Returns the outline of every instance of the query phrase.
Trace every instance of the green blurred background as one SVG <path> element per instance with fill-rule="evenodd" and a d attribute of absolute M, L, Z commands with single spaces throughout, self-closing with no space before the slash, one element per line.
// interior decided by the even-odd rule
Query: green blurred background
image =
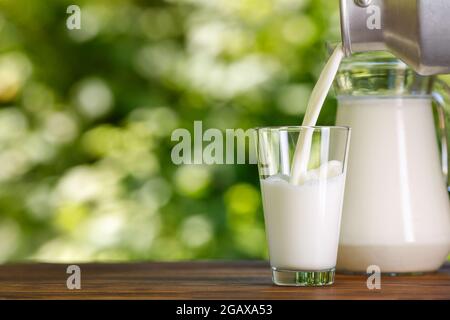
<path fill-rule="evenodd" d="M 202 0 L 144 1 L 107 0 L 73 1 L 52 0 L 40 1 L 12 0 L 0 2 L 0 262 L 25 259 L 49 261 L 100 261 L 263 258 L 267 253 L 256 165 L 173 165 L 170 159 L 171 133 L 176 128 L 192 129 L 194 120 L 202 120 L 204 128 L 248 128 L 267 125 L 299 125 L 308 96 L 326 58 L 325 42 L 340 39 L 338 1 L 328 0 Z M 66 29 L 67 8 L 71 3 L 81 6 L 81 30 Z M 333 124 L 336 101 L 329 99 L 320 119 L 320 124 Z"/>

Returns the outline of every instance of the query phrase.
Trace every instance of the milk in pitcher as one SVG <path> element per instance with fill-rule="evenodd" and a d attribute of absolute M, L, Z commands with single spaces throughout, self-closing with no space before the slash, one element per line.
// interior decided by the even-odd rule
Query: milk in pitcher
<path fill-rule="evenodd" d="M 340 97 L 336 124 L 351 126 L 353 132 L 349 156 L 346 188 L 337 266 L 338 270 L 356 271 L 365 272 L 369 265 L 378 265 L 382 272 L 406 272 L 429 271 L 438 269 L 448 255 L 450 248 L 450 206 L 440 162 L 430 97 L 384 97 L 380 98 L 368 97 Z"/>

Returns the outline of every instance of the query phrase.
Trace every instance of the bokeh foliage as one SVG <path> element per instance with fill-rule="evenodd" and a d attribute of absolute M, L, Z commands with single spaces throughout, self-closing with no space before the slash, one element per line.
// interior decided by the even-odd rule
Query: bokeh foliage
<path fill-rule="evenodd" d="M 339 40 L 338 0 L 191 0 L 153 1 L 97 0 L 81 1 L 49 0 L 43 1 L 11 0 L 0 2 L 0 261 L 31 259 L 58 261 L 114 260 L 153 260 L 260 258 L 267 255 L 256 165 L 173 165 L 170 159 L 171 133 L 176 128 L 192 129 L 194 120 L 202 120 L 205 128 L 248 128 L 267 125 L 299 125 L 312 86 L 326 58 L 325 42 Z M 82 11 L 82 30 L 68 30 L 66 8 L 71 4 L 78 4 Z M 320 120 L 320 124 L 333 124 L 336 103 L 329 99 Z"/>

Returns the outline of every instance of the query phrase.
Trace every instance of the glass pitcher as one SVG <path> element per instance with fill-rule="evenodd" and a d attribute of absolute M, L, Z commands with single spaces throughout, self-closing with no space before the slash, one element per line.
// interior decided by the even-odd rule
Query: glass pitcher
<path fill-rule="evenodd" d="M 442 265 L 450 251 L 450 208 L 448 192 L 447 134 L 444 111 L 445 84 L 432 77 L 419 76 L 400 60 L 384 52 L 357 54 L 343 62 L 335 81 L 338 103 L 336 125 L 351 126 L 353 133 L 350 149 L 337 266 L 339 271 L 365 272 L 370 265 L 377 265 L 383 273 L 410 273 L 434 271 Z M 436 140 L 436 117 L 440 138 Z M 433 113 L 433 105 L 437 107 Z"/>

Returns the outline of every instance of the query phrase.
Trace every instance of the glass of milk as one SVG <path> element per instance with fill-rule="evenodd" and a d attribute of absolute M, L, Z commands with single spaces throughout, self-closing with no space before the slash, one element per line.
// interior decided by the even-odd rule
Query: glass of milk
<path fill-rule="evenodd" d="M 300 126 L 298 127 L 270 127 L 257 129 L 258 165 L 263 203 L 266 231 L 269 247 L 270 261 L 274 283 L 278 285 L 301 286 L 319 286 L 332 284 L 334 279 L 344 192 L 348 150 L 350 137 L 350 127 L 316 127 Z M 294 162 L 297 168 L 301 168 L 300 179 L 293 180 L 291 176 Z M 296 150 L 299 137 L 307 137 L 300 153 Z"/>

